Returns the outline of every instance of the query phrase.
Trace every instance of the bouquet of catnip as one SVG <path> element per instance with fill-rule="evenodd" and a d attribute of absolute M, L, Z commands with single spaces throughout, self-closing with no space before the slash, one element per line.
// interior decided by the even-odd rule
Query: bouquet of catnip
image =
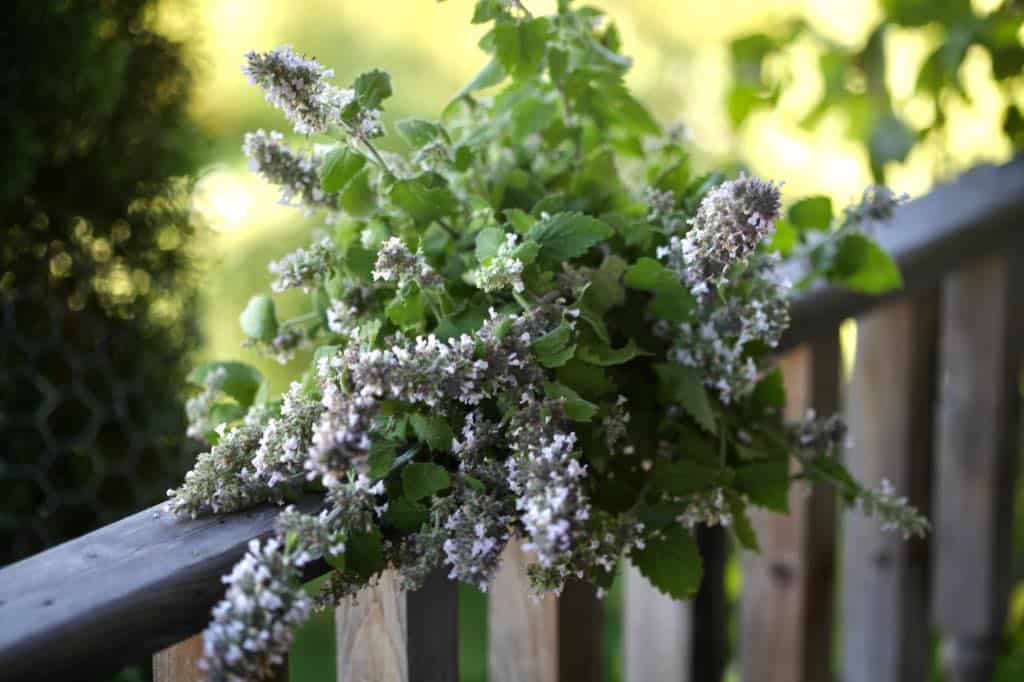
<path fill-rule="evenodd" d="M 205 663 L 214 681 L 264 679 L 289 649 L 293 630 L 316 603 L 331 605 L 372 583 L 383 570 L 394 569 L 410 590 L 440 565 L 454 578 L 486 590 L 506 544 L 519 537 L 534 558 L 528 574 L 537 593 L 558 593 L 569 578 L 608 587 L 621 558 L 629 559 L 658 589 L 680 600 L 696 592 L 702 571 L 692 531 L 700 524 L 729 526 L 743 548 L 758 548 L 747 514 L 750 504 L 782 511 L 793 477 L 832 482 L 844 498 L 906 535 L 925 533 L 928 523 L 885 483 L 878 490 L 860 486 L 837 458 L 846 430 L 835 415 L 786 424 L 784 387 L 772 352 L 788 324 L 789 285 L 779 274 L 780 261 L 799 261 L 804 283 L 823 278 L 875 292 L 900 284 L 897 268 L 870 238 L 871 225 L 888 217 L 900 198 L 877 186 L 836 217 L 822 197 L 795 202 L 783 218 L 779 184 L 743 174 L 695 173 L 678 131 L 664 130 L 622 83 L 631 61 L 621 54 L 617 29 L 597 10 L 560 1 L 555 16 L 535 17 L 517 0 L 480 0 L 472 22 L 493 24 L 480 43 L 491 60 L 434 121 L 406 119 L 395 126 L 409 148 L 404 156 L 381 150 L 381 111 L 393 88 L 387 73 L 369 70 L 344 89 L 332 83 L 333 72 L 289 47 L 247 55 L 243 71 L 309 144 L 305 150 L 288 145 L 280 132 L 248 133 L 243 146 L 254 170 L 281 189 L 281 201 L 303 209 L 315 224 L 312 244 L 271 263 L 274 294 L 297 287 L 308 294 L 308 313 L 279 321 L 272 295 L 255 295 L 239 318 L 250 345 L 287 363 L 300 348 L 312 350 L 312 363 L 282 396 L 272 396 L 255 368 L 236 362 L 210 362 L 192 372 L 197 394 L 189 401 L 190 434 L 210 443 L 180 487 L 169 492 L 168 508 L 181 515 L 223 514 L 268 501 L 286 503 L 315 490 L 324 499 L 319 513 L 284 508 L 273 540 L 255 542 L 234 570 L 205 637 Z M 301 585 L 302 566 L 320 559 L 333 567 L 317 598 L 308 600 Z"/>

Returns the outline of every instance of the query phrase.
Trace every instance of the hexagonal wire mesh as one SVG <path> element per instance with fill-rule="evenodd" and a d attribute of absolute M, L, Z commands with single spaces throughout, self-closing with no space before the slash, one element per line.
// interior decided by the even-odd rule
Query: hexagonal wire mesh
<path fill-rule="evenodd" d="M 161 500 L 167 487 L 177 481 L 194 456 L 194 448 L 185 441 L 183 413 L 164 358 L 146 355 L 145 334 L 132 320 L 111 319 L 98 310 L 70 311 L 62 300 L 39 288 L 0 301 L 0 480 L 0 564 L 11 562 Z"/>

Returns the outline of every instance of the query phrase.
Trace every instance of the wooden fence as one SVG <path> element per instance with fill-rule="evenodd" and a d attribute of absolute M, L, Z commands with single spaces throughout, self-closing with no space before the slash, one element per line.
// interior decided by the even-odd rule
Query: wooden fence
<path fill-rule="evenodd" d="M 888 297 L 872 298 L 829 287 L 816 288 L 793 300 L 793 327 L 784 342 L 782 361 L 794 418 L 810 407 L 825 413 L 842 408 L 850 422 L 854 445 L 847 458 L 855 473 L 873 485 L 885 477 L 931 516 L 935 529 L 929 539 L 906 542 L 854 514 L 840 514 L 829 490 L 793 488 L 790 517 L 758 512 L 754 520 L 764 551 L 742 557 L 744 582 L 739 616 L 739 671 L 746 682 L 916 682 L 925 679 L 937 636 L 950 682 L 990 680 L 1003 626 L 1010 579 L 1010 541 L 1017 446 L 1019 332 L 1024 210 L 1024 158 L 1006 165 L 980 167 L 902 208 L 878 236 L 899 261 L 907 287 Z M 95 679 L 152 653 L 158 682 L 197 680 L 202 629 L 223 589 L 220 579 L 241 555 L 248 540 L 269 534 L 277 509 L 263 508 L 223 517 L 180 522 L 154 507 L 0 571 L 0 680 Z M 457 679 L 457 591 L 439 572 L 417 593 L 401 593 L 390 575 L 336 612 L 338 680 L 373 682 L 447 682 Z M 600 679 L 601 602 L 583 585 L 571 584 L 559 599 L 528 598 L 521 549 L 511 545 L 489 597 L 489 662 L 491 682 L 590 682 Z M 624 670 L 627 682 L 706 682 L 720 679 L 728 655 L 727 608 L 722 574 L 729 545 L 720 530 L 706 530 L 699 539 L 708 559 L 706 581 L 693 603 L 673 603 L 629 569 L 625 575 Z M 847 387 L 841 379 L 838 327 L 850 316 L 858 319 L 855 365 Z"/>

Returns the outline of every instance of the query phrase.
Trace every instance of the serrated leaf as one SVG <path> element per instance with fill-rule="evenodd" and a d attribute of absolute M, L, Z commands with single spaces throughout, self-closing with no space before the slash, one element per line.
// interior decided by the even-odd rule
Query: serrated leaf
<path fill-rule="evenodd" d="M 344 187 L 339 196 L 339 205 L 347 213 L 353 216 L 364 216 L 375 210 L 377 203 L 377 196 L 370 184 L 370 170 L 367 166 L 355 174 Z"/>
<path fill-rule="evenodd" d="M 568 212 L 557 214 L 531 228 L 528 237 L 540 245 L 540 257 L 553 262 L 563 262 L 579 256 L 595 245 L 611 236 L 614 231 L 606 223 L 580 213 Z"/>
<path fill-rule="evenodd" d="M 639 356 L 651 354 L 640 349 L 633 339 L 629 339 L 623 347 L 616 349 L 600 344 L 593 344 L 581 345 L 577 351 L 577 357 L 585 362 L 604 367 L 624 364 Z"/>
<path fill-rule="evenodd" d="M 701 427 L 712 433 L 716 430 L 714 413 L 711 402 L 697 369 L 673 363 L 660 363 L 653 366 L 659 378 L 659 388 L 662 399 L 679 404 Z"/>
<path fill-rule="evenodd" d="M 822 230 L 827 230 L 833 221 L 833 209 L 831 199 L 826 196 L 811 196 L 803 199 L 793 204 L 788 210 L 788 219 L 791 225 L 801 230 L 813 229 Z"/>
<path fill-rule="evenodd" d="M 406 141 L 415 149 L 419 149 L 437 140 L 446 140 L 447 136 L 443 128 L 437 124 L 420 119 L 411 118 L 398 121 L 396 125 L 399 132 Z"/>
<path fill-rule="evenodd" d="M 430 172 L 414 177 L 396 181 L 389 190 L 389 197 L 396 206 L 404 211 L 416 222 L 423 224 L 452 215 L 458 207 L 458 200 L 449 188 L 446 180 L 437 173 Z"/>
<path fill-rule="evenodd" d="M 674 599 L 683 600 L 693 597 L 699 589 L 703 573 L 703 563 L 696 542 L 687 530 L 678 525 L 671 525 L 663 530 L 660 537 L 647 540 L 643 549 L 634 549 L 630 555 L 633 563 L 655 588 Z"/>
<path fill-rule="evenodd" d="M 502 229 L 494 227 L 488 227 L 478 231 L 475 241 L 475 254 L 478 261 L 482 261 L 487 258 L 493 258 L 497 253 L 499 248 L 505 241 L 505 234 Z"/>
<path fill-rule="evenodd" d="M 325 193 L 333 194 L 343 189 L 354 176 L 364 167 L 366 160 L 363 155 L 344 145 L 340 145 L 329 151 L 324 158 L 320 171 L 320 180 L 321 188 Z"/>
<path fill-rule="evenodd" d="M 827 273 L 829 279 L 856 291 L 872 294 L 878 294 L 902 287 L 903 283 L 899 268 L 889 255 L 872 240 L 862 234 L 850 234 L 840 240 L 835 256 Z"/>
<path fill-rule="evenodd" d="M 354 575 L 363 580 L 368 579 L 384 568 L 384 561 L 382 547 L 382 538 L 378 528 L 374 527 L 369 531 L 355 531 L 351 532 L 345 542 L 345 555 L 344 564 L 346 572 Z"/>
<path fill-rule="evenodd" d="M 447 452 L 451 450 L 453 435 L 450 425 L 444 417 L 436 414 L 426 415 L 416 413 L 409 415 L 409 423 L 417 437 L 420 441 L 425 443 L 434 450 L 442 452 Z"/>
<path fill-rule="evenodd" d="M 507 209 L 504 213 L 505 217 L 512 226 L 515 231 L 521 234 L 526 234 L 537 222 L 535 218 L 521 209 Z"/>
<path fill-rule="evenodd" d="M 708 490 L 715 487 L 727 484 L 732 477 L 729 471 L 714 467 L 706 466 L 690 460 L 680 460 L 675 462 L 660 461 L 656 466 L 650 480 L 655 488 L 674 496 L 685 496 Z"/>
<path fill-rule="evenodd" d="M 275 305 L 273 299 L 266 295 L 258 295 L 251 298 L 239 318 L 240 325 L 243 332 L 247 337 L 262 341 L 271 341 L 277 334 L 278 324 Z"/>
<path fill-rule="evenodd" d="M 598 411 L 598 406 L 584 399 L 572 389 L 562 384 L 555 382 L 544 382 L 545 393 L 549 398 L 562 399 L 566 414 L 572 421 L 589 422 Z"/>
<path fill-rule="evenodd" d="M 414 501 L 429 497 L 449 487 L 451 482 L 449 473 L 445 468 L 437 464 L 420 462 L 410 462 L 402 470 L 403 489 L 406 497 Z"/>
<path fill-rule="evenodd" d="M 242 407 L 247 408 L 253 404 L 255 397 L 263 383 L 263 378 L 261 374 L 256 368 L 241 362 L 227 361 L 229 362 L 209 362 L 198 366 L 191 371 L 187 377 L 188 382 L 199 387 L 204 387 L 207 377 L 212 373 L 223 370 L 224 376 L 220 383 L 222 391 L 239 403 Z"/>
<path fill-rule="evenodd" d="M 535 341 L 531 345 L 531 350 L 539 356 L 545 355 L 557 352 L 563 349 L 569 342 L 571 338 L 571 329 L 569 325 L 563 321 L 558 326 Z"/>
<path fill-rule="evenodd" d="M 401 328 L 406 328 L 417 325 L 424 320 L 426 309 L 422 294 L 419 290 L 407 294 L 397 296 L 385 307 L 385 312 L 392 323 Z"/>
<path fill-rule="evenodd" d="M 528 78 L 536 73 L 544 57 L 549 29 L 549 21 L 545 18 L 540 17 L 520 22 L 500 22 L 494 28 L 495 55 L 506 71 L 516 79 Z"/>
<path fill-rule="evenodd" d="M 789 464 L 788 459 L 780 459 L 755 462 L 736 467 L 732 487 L 739 492 L 746 494 L 753 503 L 781 513 L 788 513 L 788 495 L 790 484 Z"/>
<path fill-rule="evenodd" d="M 627 269 L 624 276 L 624 282 L 630 288 L 652 292 L 654 296 L 651 305 L 651 312 L 658 317 L 672 322 L 684 322 L 688 320 L 695 304 L 692 294 L 682 286 L 675 274 L 653 258 L 643 257 Z"/>
<path fill-rule="evenodd" d="M 384 522 L 404 532 L 413 532 L 419 529 L 428 517 L 428 510 L 422 505 L 405 497 L 398 497 L 388 501 L 388 508 L 382 517 Z"/>
<path fill-rule="evenodd" d="M 368 454 L 368 476 L 373 479 L 379 479 L 385 477 L 389 473 L 396 458 L 397 445 L 394 441 L 380 440 L 375 440 L 371 445 Z"/>
<path fill-rule="evenodd" d="M 357 77 L 353 85 L 356 101 L 365 109 L 377 109 L 383 101 L 392 95 L 391 79 L 388 73 L 378 69 L 374 69 Z"/>

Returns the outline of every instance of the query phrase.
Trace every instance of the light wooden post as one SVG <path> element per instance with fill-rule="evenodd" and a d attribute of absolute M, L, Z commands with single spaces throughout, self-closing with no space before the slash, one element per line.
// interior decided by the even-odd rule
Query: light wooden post
<path fill-rule="evenodd" d="M 154 682 L 205 682 L 208 676 L 198 667 L 203 653 L 203 635 L 201 633 L 158 652 L 153 657 L 153 674 Z M 273 682 L 288 682 L 288 668 L 287 663 L 278 669 L 278 675 Z"/>
<path fill-rule="evenodd" d="M 658 591 L 633 565 L 627 565 L 624 577 L 625 581 L 623 612 L 624 669 L 626 682 L 689 682 L 692 661 L 693 617 L 693 601 L 678 602 Z"/>
<path fill-rule="evenodd" d="M 948 276 L 943 286 L 940 325 L 940 383 L 936 421 L 937 452 L 933 511 L 935 559 L 935 585 L 933 606 L 937 626 L 949 637 L 948 672 L 954 682 L 980 682 L 991 678 L 1006 610 L 1009 579 L 1014 480 L 1018 438 L 1020 322 L 1020 257 L 993 255 L 979 260 Z"/>
<path fill-rule="evenodd" d="M 852 447 L 847 454 L 847 465 L 853 475 L 867 485 L 878 486 L 883 478 L 890 481 L 898 493 L 927 514 L 930 485 L 935 376 L 936 296 L 931 292 L 919 297 L 892 302 L 858 321 L 856 359 L 847 406 Z M 928 607 L 928 542 L 920 538 L 907 541 L 898 533 L 881 531 L 880 522 L 852 509 L 845 514 L 842 553 L 842 665 L 844 682 L 916 682 L 927 679 L 929 650 Z"/>
<path fill-rule="evenodd" d="M 579 582 L 569 582 L 559 599 L 548 597 L 537 599 L 531 596 L 526 571 L 529 558 L 518 542 L 511 542 L 504 552 L 501 566 L 491 587 L 489 599 L 489 679 L 493 682 L 598 682 L 601 678 L 601 605 L 592 588 Z"/>
<path fill-rule="evenodd" d="M 786 516 L 758 509 L 751 515 L 762 549 L 762 554 L 744 553 L 744 587 L 741 605 L 742 620 L 741 647 L 743 679 L 761 682 L 821 682 L 830 679 L 835 543 L 835 495 L 823 485 L 809 489 L 802 482 L 792 486 L 789 500 L 790 514 Z M 801 346 L 786 354 L 781 361 L 788 397 L 787 416 L 792 419 L 802 418 L 808 408 L 814 408 L 821 414 L 830 414 L 838 409 L 839 381 L 839 354 L 838 335 L 834 333 L 817 342 Z"/>
<path fill-rule="evenodd" d="M 444 570 L 438 569 L 428 579 L 421 590 L 410 593 L 403 592 L 399 587 L 397 574 L 385 571 L 376 586 L 365 589 L 336 609 L 336 635 L 337 679 L 341 682 L 450 682 L 458 679 L 457 585 L 446 579 Z"/>

